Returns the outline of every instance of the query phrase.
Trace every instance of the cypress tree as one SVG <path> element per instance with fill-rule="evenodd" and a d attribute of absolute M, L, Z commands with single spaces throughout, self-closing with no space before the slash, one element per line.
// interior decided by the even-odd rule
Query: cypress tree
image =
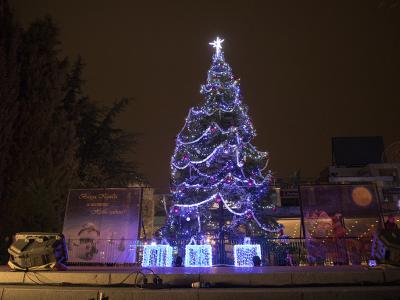
<path fill-rule="evenodd" d="M 20 108 L 18 114 L 13 140 L 14 167 L 11 172 L 10 193 L 13 199 L 9 199 L 10 203 L 10 223 L 15 231 L 27 229 L 42 231 L 49 231 L 60 230 L 67 191 L 71 185 L 76 172 L 77 164 L 76 156 L 77 142 L 74 122 L 70 121 L 64 107 L 66 71 L 66 62 L 58 60 L 58 30 L 50 18 L 46 17 L 45 19 L 34 22 L 24 34 L 22 48 L 20 56 L 21 65 L 20 78 L 20 92 L 18 98 Z"/>
<path fill-rule="evenodd" d="M 76 125 L 76 134 L 79 141 L 79 147 L 77 152 L 77 156 L 79 160 L 78 177 L 80 187 L 126 187 L 130 182 L 137 181 L 142 181 L 142 177 L 138 172 L 134 163 L 126 158 L 126 154 L 133 149 L 136 143 L 136 135 L 128 132 L 115 126 L 116 119 L 120 114 L 129 104 L 131 100 L 127 98 L 123 98 L 117 101 L 110 107 L 102 107 L 96 102 L 90 99 L 83 91 L 85 82 L 82 78 L 83 67 L 85 66 L 80 56 L 78 57 L 68 75 L 64 103 L 69 119 L 73 121 Z"/>
<path fill-rule="evenodd" d="M 18 109 L 19 75 L 19 64 L 17 54 L 20 44 L 21 29 L 17 26 L 12 13 L 6 0 L 0 0 L 0 134 L 0 209 L 4 210 L 5 187 L 8 179 L 7 170 L 12 164 L 12 156 L 10 150 L 14 127 Z"/>

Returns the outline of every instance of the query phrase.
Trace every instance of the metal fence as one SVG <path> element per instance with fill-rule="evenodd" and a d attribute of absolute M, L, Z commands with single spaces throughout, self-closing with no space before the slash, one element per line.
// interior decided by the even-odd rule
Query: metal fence
<path fill-rule="evenodd" d="M 318 265 L 332 266 L 333 265 L 359 265 L 366 264 L 370 258 L 371 254 L 372 238 L 345 238 L 341 239 L 329 238 L 320 239 L 288 238 L 278 238 L 274 239 L 258 238 L 252 238 L 251 243 L 261 245 L 261 257 L 262 265 L 267 266 L 295 266 Z M 70 265 L 91 265 L 95 264 L 121 266 L 128 264 L 141 264 L 144 245 L 151 241 L 115 240 L 67 240 Z M 225 239 L 221 244 L 219 240 L 215 239 L 210 241 L 212 248 L 214 265 L 223 264 L 230 265 L 234 265 L 234 245 L 243 243 L 243 240 L 231 240 Z M 185 243 L 181 243 L 173 248 L 173 260 L 178 256 L 184 257 L 185 253 Z"/>

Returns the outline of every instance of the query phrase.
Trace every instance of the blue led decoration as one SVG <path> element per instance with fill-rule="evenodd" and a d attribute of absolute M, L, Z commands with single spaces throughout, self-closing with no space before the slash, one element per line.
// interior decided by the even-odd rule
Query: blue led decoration
<path fill-rule="evenodd" d="M 185 252 L 185 267 L 211 267 L 212 265 L 212 250 L 211 245 L 207 244 L 196 244 L 196 242 L 194 238 L 192 238 L 189 243 L 189 244 L 186 245 Z"/>
<path fill-rule="evenodd" d="M 251 235 L 258 229 L 272 234 L 277 234 L 281 231 L 283 226 L 279 224 L 270 216 L 267 221 L 259 219 L 264 209 L 274 209 L 275 205 L 272 200 L 265 201 L 272 181 L 272 174 L 269 168 L 269 153 L 258 150 L 251 142 L 257 134 L 248 113 L 248 108 L 242 100 L 240 89 L 240 81 L 233 76 L 232 69 L 225 59 L 222 47 L 224 40 L 218 37 L 210 44 L 215 48 L 211 66 L 207 73 L 207 79 L 200 89 L 203 101 L 189 110 L 183 126 L 176 136 L 175 141 L 175 147 L 171 160 L 171 187 L 172 203 L 166 224 L 160 231 L 160 236 L 167 238 L 172 245 L 179 240 L 189 240 L 192 236 L 206 233 L 210 224 L 218 223 L 216 216 L 210 212 L 217 206 L 222 206 L 229 213 L 231 220 L 224 230 L 228 234 L 234 234 L 240 224 L 244 224 L 251 229 Z"/>
<path fill-rule="evenodd" d="M 236 267 L 252 267 L 253 265 L 253 256 L 257 256 L 261 258 L 261 248 L 259 244 L 251 244 L 250 238 L 245 238 L 244 240 L 244 244 L 240 245 L 234 245 L 234 263 Z"/>
<path fill-rule="evenodd" d="M 172 265 L 172 248 L 170 245 L 166 244 L 152 244 L 150 245 L 144 245 L 142 266 L 145 267 L 171 267 Z"/>
<path fill-rule="evenodd" d="M 376 267 L 377 265 L 377 264 L 376 260 L 372 259 L 368 261 L 368 266 L 371 267 Z"/>

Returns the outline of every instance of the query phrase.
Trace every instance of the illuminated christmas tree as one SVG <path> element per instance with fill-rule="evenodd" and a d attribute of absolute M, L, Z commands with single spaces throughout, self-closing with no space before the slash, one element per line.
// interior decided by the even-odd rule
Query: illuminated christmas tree
<path fill-rule="evenodd" d="M 271 178 L 271 172 L 267 169 L 268 163 L 268 153 L 259 151 L 250 143 L 256 134 L 255 130 L 247 112 L 247 107 L 243 104 L 240 93 L 239 81 L 234 78 L 230 67 L 225 61 L 222 49 L 222 40 L 218 38 L 211 44 L 216 50 L 212 58 L 212 65 L 208 72 L 207 81 L 201 88 L 201 93 L 205 101 L 198 107 L 191 108 L 182 129 L 177 136 L 175 150 L 171 160 L 171 192 L 173 196 L 173 203 L 166 226 L 161 231 L 162 235 L 173 244 L 178 240 L 189 240 L 192 236 L 203 237 L 205 234 L 221 238 L 221 234 L 235 236 L 249 235 L 259 233 L 277 233 L 282 227 L 271 217 L 266 217 L 262 211 L 275 207 L 266 199 Z"/>

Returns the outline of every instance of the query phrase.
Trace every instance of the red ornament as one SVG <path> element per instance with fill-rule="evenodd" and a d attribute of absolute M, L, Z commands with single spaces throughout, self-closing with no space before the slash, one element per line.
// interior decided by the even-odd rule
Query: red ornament
<path fill-rule="evenodd" d="M 216 197 L 216 202 L 219 203 L 221 202 L 221 198 L 218 194 Z"/>
<path fill-rule="evenodd" d="M 277 210 L 276 207 L 273 207 L 272 210 L 274 212 Z"/>
<path fill-rule="evenodd" d="M 231 183 L 232 182 L 232 178 L 233 177 L 230 176 L 226 177 L 225 182 L 227 183 Z"/>

